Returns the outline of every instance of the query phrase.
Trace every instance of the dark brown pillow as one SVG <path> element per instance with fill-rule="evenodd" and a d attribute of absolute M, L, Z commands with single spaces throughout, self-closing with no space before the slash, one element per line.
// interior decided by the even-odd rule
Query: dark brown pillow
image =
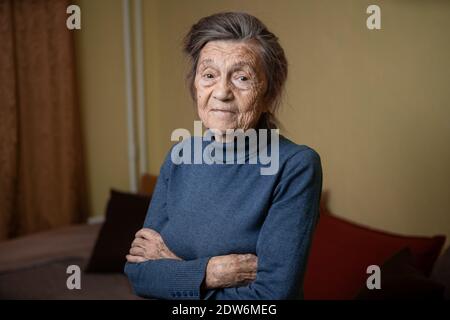
<path fill-rule="evenodd" d="M 413 265 L 413 256 L 409 248 L 404 248 L 389 259 L 380 267 L 381 271 L 381 289 L 375 289 L 369 290 L 365 285 L 356 297 L 356 299 L 363 300 L 376 300 L 421 299 L 443 299 L 444 286 L 432 280 L 427 277 Z"/>
<path fill-rule="evenodd" d="M 142 195 L 121 192 L 114 190 L 110 190 L 110 198 L 107 206 L 106 219 L 99 233 L 92 255 L 85 271 L 88 272 L 104 273 L 117 272 L 122 273 L 126 259 L 125 257 L 128 253 L 135 234 L 138 230 L 142 228 L 151 197 Z"/>

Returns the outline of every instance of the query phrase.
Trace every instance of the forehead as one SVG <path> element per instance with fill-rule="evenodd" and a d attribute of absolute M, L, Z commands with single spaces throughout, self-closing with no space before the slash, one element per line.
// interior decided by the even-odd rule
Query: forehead
<path fill-rule="evenodd" d="M 231 64 L 248 65 L 252 67 L 257 67 L 260 63 L 261 58 L 260 55 L 258 45 L 249 41 L 245 42 L 227 41 L 211 41 L 204 46 L 200 54 L 199 65 L 204 64 Z"/>

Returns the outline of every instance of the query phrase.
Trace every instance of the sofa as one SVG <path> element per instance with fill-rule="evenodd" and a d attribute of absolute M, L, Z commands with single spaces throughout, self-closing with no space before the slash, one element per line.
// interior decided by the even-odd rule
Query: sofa
<path fill-rule="evenodd" d="M 141 187 L 138 195 L 112 190 L 106 207 L 105 220 L 98 223 L 67 226 L 6 241 L 0 243 L 0 299 L 142 299 L 134 295 L 127 279 L 123 273 L 125 257 L 135 233 L 142 225 L 157 177 L 145 174 L 141 180 Z M 333 214 L 327 209 L 325 193 L 322 199 L 320 217 L 313 240 L 304 281 L 304 297 L 308 300 L 322 300 L 443 299 L 450 299 L 450 249 L 441 254 L 446 237 L 438 235 L 431 237 L 409 236 L 390 233 L 360 225 Z M 72 264 L 81 268 L 81 288 L 69 290 L 66 283 L 69 276 L 67 270 Z M 381 290 L 368 288 L 367 281 L 370 275 L 366 269 L 372 265 L 378 266 L 381 271 Z"/>

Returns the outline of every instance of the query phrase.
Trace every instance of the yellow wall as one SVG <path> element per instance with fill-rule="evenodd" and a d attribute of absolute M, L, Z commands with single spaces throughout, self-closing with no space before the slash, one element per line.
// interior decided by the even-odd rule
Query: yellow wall
<path fill-rule="evenodd" d="M 81 9 L 81 30 L 75 31 L 77 61 L 78 85 L 82 114 L 83 129 L 88 176 L 88 190 L 91 215 L 103 214 L 108 197 L 109 189 L 113 187 L 123 190 L 127 189 L 129 184 L 127 150 L 127 129 L 126 122 L 124 66 L 122 28 L 122 2 L 118 0 L 82 0 L 77 2 Z"/>
<path fill-rule="evenodd" d="M 195 114 L 184 83 L 185 62 L 181 52 L 181 39 L 192 23 L 202 16 L 225 10 L 242 10 L 256 15 L 280 38 L 290 63 L 286 99 L 280 117 L 286 128 L 285 134 L 297 143 L 310 145 L 321 154 L 324 172 L 324 189 L 330 190 L 330 207 L 336 214 L 370 226 L 399 233 L 424 235 L 445 234 L 450 238 L 450 96 L 448 88 L 450 81 L 450 42 L 447 34 L 450 29 L 450 1 L 265 1 L 257 0 L 237 1 L 195 1 L 144 1 L 145 66 L 148 128 L 148 155 L 150 172 L 157 173 L 162 160 L 170 145 L 170 132 L 179 126 L 191 129 Z M 81 1 L 84 29 L 78 34 L 77 42 L 89 173 L 92 215 L 102 213 L 109 187 L 127 189 L 126 129 L 120 1 Z M 381 5 L 382 31 L 370 31 L 365 27 L 366 9 L 369 4 Z"/>

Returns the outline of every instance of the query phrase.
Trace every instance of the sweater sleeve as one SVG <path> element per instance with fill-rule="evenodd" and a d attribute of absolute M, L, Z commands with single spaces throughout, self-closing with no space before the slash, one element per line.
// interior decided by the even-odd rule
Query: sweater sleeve
<path fill-rule="evenodd" d="M 141 263 L 126 263 L 124 270 L 131 284 L 135 294 L 143 297 L 161 299 L 201 299 L 200 287 L 204 278 L 209 257 L 205 257 L 188 261 L 171 259 L 148 260 Z M 171 162 L 170 151 L 161 168 L 160 173 L 148 210 L 144 223 L 144 228 L 150 228 L 158 232 L 160 232 L 169 219 L 166 210 L 167 189 Z"/>
<path fill-rule="evenodd" d="M 243 299 L 254 300 L 303 299 L 303 280 L 313 233 L 319 216 L 319 205 L 322 186 L 322 174 L 320 157 L 312 148 L 297 152 L 287 161 L 279 182 L 274 192 L 272 203 L 262 227 L 257 241 L 256 252 L 258 259 L 258 269 L 255 281 L 246 286 L 209 290 L 205 299 L 218 300 L 238 300 Z"/>

